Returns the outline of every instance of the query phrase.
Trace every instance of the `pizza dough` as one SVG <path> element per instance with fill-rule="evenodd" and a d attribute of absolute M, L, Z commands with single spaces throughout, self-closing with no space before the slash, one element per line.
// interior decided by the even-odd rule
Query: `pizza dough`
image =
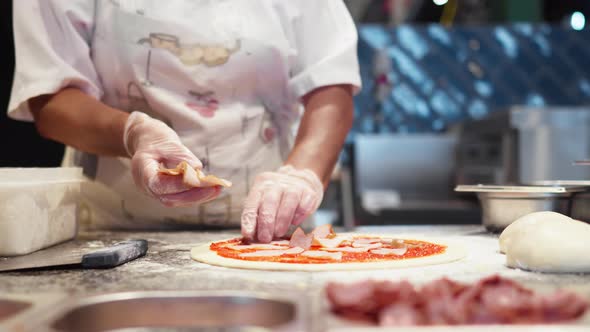
<path fill-rule="evenodd" d="M 289 271 L 330 271 L 353 270 L 402 268 L 448 263 L 464 258 L 467 252 L 460 246 L 454 243 L 437 239 L 424 239 L 411 236 L 406 238 L 425 241 L 447 246 L 446 252 L 431 256 L 398 260 L 385 261 L 361 263 L 344 263 L 340 262 L 317 264 L 307 264 L 285 263 L 257 261 L 250 261 L 227 258 L 220 256 L 214 251 L 210 250 L 211 243 L 204 244 L 196 247 L 191 250 L 191 256 L 194 260 L 212 265 L 234 268 L 262 270 Z M 353 236 L 363 236 L 363 234 L 342 234 Z M 374 234 L 365 236 L 376 236 Z"/>
<path fill-rule="evenodd" d="M 590 252 L 590 225 L 555 212 L 537 212 L 523 216 L 507 227 L 499 238 L 500 251 L 506 254 L 508 266 L 527 270 L 543 272 L 574 273 L 590 272 L 590 260 L 587 256 Z"/>

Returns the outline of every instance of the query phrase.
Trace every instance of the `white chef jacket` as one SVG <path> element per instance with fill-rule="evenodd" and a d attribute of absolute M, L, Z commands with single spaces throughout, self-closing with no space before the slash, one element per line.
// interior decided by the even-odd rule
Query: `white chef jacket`
<path fill-rule="evenodd" d="M 358 90 L 361 84 L 356 53 L 357 38 L 354 24 L 341 0 L 73 0 L 20 0 L 14 2 L 14 27 L 16 50 L 16 69 L 8 115 L 14 119 L 33 120 L 26 101 L 35 96 L 55 93 L 66 87 L 75 87 L 112 107 L 128 111 L 141 111 L 168 124 L 176 131 L 184 144 L 204 163 L 205 171 L 233 182 L 234 186 L 211 203 L 181 208 L 166 208 L 140 192 L 132 182 L 129 159 L 95 156 L 68 148 L 63 164 L 83 166 L 86 174 L 95 180 L 85 199 L 86 217 L 94 223 L 98 219 L 123 226 L 140 225 L 187 224 L 226 225 L 239 224 L 243 201 L 257 173 L 276 169 L 281 165 L 292 147 L 293 127 L 299 116 L 298 100 L 317 87 L 338 84 L 351 84 Z"/>

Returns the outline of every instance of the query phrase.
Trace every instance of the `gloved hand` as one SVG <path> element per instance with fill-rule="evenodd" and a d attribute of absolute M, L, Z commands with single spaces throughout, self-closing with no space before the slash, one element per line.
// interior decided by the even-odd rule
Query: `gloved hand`
<path fill-rule="evenodd" d="M 217 197 L 221 190 L 220 186 L 204 188 L 194 188 L 183 183 L 182 177 L 163 175 L 158 172 L 161 164 L 167 168 L 175 168 L 180 162 L 185 161 L 192 167 L 203 168 L 202 163 L 190 150 L 183 145 L 178 136 L 173 130 L 161 121 L 154 119 L 143 113 L 133 111 L 127 119 L 124 132 L 124 145 L 131 159 L 132 172 L 135 184 L 147 194 L 157 199 L 167 206 L 180 206 L 209 201 Z"/>
<path fill-rule="evenodd" d="M 298 170 L 288 164 L 275 172 L 266 172 L 257 176 L 245 202 L 241 220 L 242 235 L 246 238 L 260 242 L 267 243 L 273 239 L 285 235 L 291 225 L 299 225 L 310 215 L 316 211 L 322 201 L 324 189 L 323 184 L 315 173 L 310 170 Z"/>

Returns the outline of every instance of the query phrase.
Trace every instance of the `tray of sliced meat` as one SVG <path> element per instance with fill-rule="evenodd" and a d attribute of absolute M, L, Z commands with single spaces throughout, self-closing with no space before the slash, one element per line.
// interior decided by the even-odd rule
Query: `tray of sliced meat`
<path fill-rule="evenodd" d="M 324 291 L 325 307 L 331 313 L 325 330 L 333 332 L 362 332 L 390 330 L 401 331 L 531 331 L 587 331 L 590 326 L 590 302 L 587 295 L 561 290 L 548 293 L 531 290 L 510 279 L 494 275 L 470 284 L 461 283 L 445 278 L 433 281 L 418 287 L 407 281 L 390 281 L 364 280 L 351 283 L 342 283 L 332 282 L 327 284 Z"/>

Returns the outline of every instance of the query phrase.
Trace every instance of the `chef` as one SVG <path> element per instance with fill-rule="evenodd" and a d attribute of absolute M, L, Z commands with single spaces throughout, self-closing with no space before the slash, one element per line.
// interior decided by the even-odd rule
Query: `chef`
<path fill-rule="evenodd" d="M 85 203 L 92 215 L 108 214 L 108 221 L 123 227 L 209 225 L 224 226 L 241 224 L 243 236 L 266 243 L 286 233 L 290 225 L 298 225 L 317 209 L 353 118 L 352 95 L 361 87 L 356 52 L 356 30 L 341 0 L 249 0 L 169 0 L 165 2 L 153 0 L 23 0 L 14 2 L 14 28 L 16 51 L 16 70 L 8 113 L 14 119 L 33 121 L 42 136 L 66 144 L 64 166 L 81 166 L 87 176 L 94 180 Z M 173 168 L 183 160 L 193 167 L 233 182 L 233 188 L 187 188 L 180 178 L 161 174 L 159 167 Z"/>

